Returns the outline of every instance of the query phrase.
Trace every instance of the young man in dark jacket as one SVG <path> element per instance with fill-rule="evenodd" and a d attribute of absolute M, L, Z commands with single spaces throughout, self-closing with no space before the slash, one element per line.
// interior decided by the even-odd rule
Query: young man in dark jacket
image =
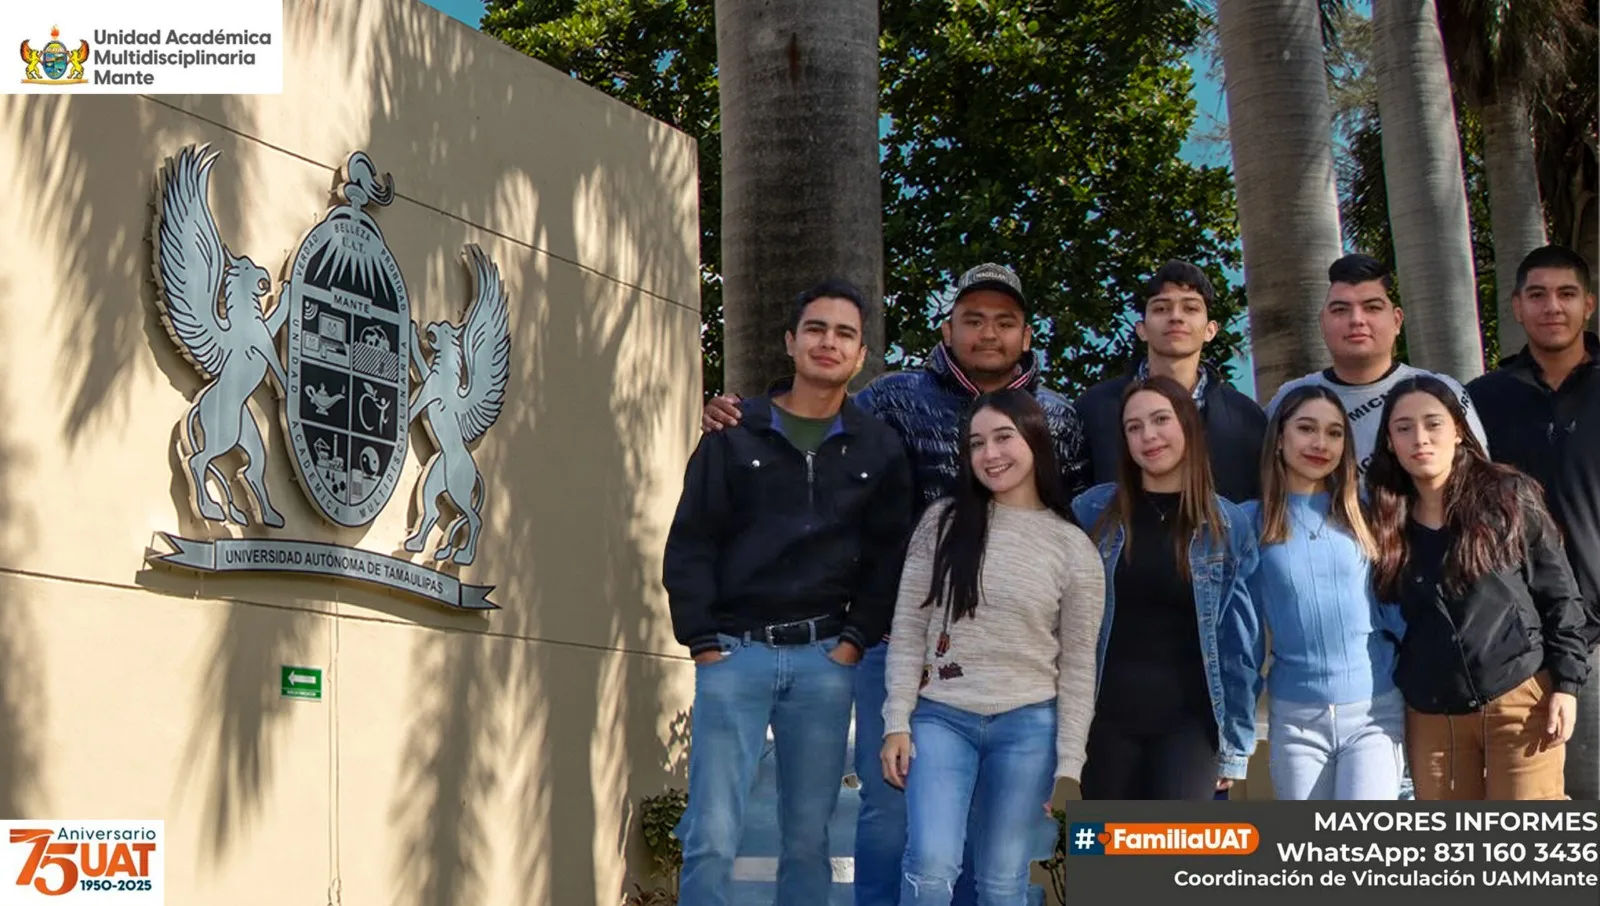
<path fill-rule="evenodd" d="M 828 901 L 832 884 L 827 831 L 843 777 L 857 662 L 885 632 L 892 616 L 904 542 L 914 514 L 909 469 L 899 436 L 846 399 L 846 384 L 862 363 L 863 296 L 854 286 L 830 280 L 798 296 L 785 342 L 796 366 L 793 381 L 764 397 L 742 402 L 740 426 L 703 436 L 687 467 L 683 493 L 666 545 L 663 570 L 676 638 L 689 648 L 696 665 L 687 811 L 675 832 L 684 846 L 679 898 L 683 906 L 726 906 L 748 797 L 770 724 L 779 772 L 780 850 L 776 906 L 814 906 Z"/>
<path fill-rule="evenodd" d="M 980 393 L 1009 387 L 1028 389 L 1043 407 L 1062 468 L 1064 487 L 1074 495 L 1088 486 L 1083 427 L 1074 405 L 1062 395 L 1040 385 L 1038 358 L 1032 350 L 1027 298 L 1017 275 L 1005 266 L 986 262 L 962 274 L 942 330 L 943 342 L 934 348 L 921 369 L 881 375 L 854 397 L 855 404 L 886 422 L 905 443 L 913 471 L 917 510 L 953 493 L 959 459 L 966 447 L 958 432 L 964 411 Z M 903 793 L 885 782 L 878 759 L 884 730 L 885 676 L 887 636 L 882 643 L 868 650 L 857 672 L 855 769 L 860 783 L 861 805 L 856 832 L 854 898 L 856 906 L 896 906 L 899 899 L 902 857 L 906 840 L 906 817 Z M 701 428 L 712 433 L 740 421 L 734 396 L 711 399 L 706 407 Z M 972 906 L 977 902 L 969 859 L 955 890 L 954 906 Z M 1053 821 L 1041 825 L 1041 859 L 1048 859 L 1054 844 Z"/>
<path fill-rule="evenodd" d="M 1466 386 L 1489 437 L 1492 458 L 1524 471 L 1542 484 L 1549 509 L 1563 531 L 1566 554 L 1586 605 L 1584 633 L 1591 665 L 1588 680 L 1579 694 L 1576 730 L 1566 749 L 1566 794 L 1573 799 L 1600 799 L 1600 631 L 1600 338 L 1583 328 L 1597 308 L 1588 265 L 1582 257 L 1567 248 L 1548 246 L 1528 254 L 1517 270 L 1512 313 L 1528 334 L 1528 344 L 1518 353 L 1501 360 L 1500 367 Z"/>
<path fill-rule="evenodd" d="M 1085 422 L 1094 484 L 1116 481 L 1120 455 L 1122 393 L 1132 381 L 1153 374 L 1171 377 L 1190 389 L 1204 422 L 1214 481 L 1219 495 L 1238 504 L 1259 497 L 1259 460 L 1266 430 L 1266 415 L 1256 402 L 1232 387 L 1201 360 L 1205 345 L 1215 337 L 1219 325 L 1209 317 L 1209 306 L 1215 302 L 1214 288 L 1202 270 L 1189 262 L 1169 261 L 1149 279 L 1139 301 L 1141 319 L 1134 329 L 1148 347 L 1148 356 L 1127 374 L 1098 383 L 1079 398 L 1077 407 Z"/>

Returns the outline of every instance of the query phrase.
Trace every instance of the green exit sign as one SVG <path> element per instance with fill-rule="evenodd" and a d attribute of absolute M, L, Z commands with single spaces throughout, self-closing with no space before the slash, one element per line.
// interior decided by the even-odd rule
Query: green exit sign
<path fill-rule="evenodd" d="M 322 700 L 323 672 L 321 668 L 290 666 L 282 666 L 280 672 L 281 697 L 314 700 Z"/>

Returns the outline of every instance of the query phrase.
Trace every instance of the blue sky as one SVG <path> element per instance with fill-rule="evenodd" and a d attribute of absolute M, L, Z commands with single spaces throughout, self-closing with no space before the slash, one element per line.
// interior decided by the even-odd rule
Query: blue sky
<path fill-rule="evenodd" d="M 425 4 L 433 7 L 477 29 L 484 10 L 484 3 L 480 0 L 422 0 Z"/>
<path fill-rule="evenodd" d="M 1202 140 L 1201 136 L 1213 132 L 1219 124 L 1226 122 L 1226 110 L 1220 86 L 1209 74 L 1209 61 L 1204 51 L 1198 51 L 1189 56 L 1196 75 L 1195 97 L 1198 116 L 1190 137 L 1180 155 L 1185 159 L 1198 163 L 1228 165 L 1229 157 L 1226 145 Z M 422 0 L 427 4 L 475 28 L 482 18 L 484 7 L 482 0 Z M 1236 361 L 1236 386 L 1248 395 L 1254 396 L 1253 370 L 1247 357 L 1242 361 Z M 1240 286 L 1243 281 L 1242 272 L 1229 272 L 1230 282 Z"/>

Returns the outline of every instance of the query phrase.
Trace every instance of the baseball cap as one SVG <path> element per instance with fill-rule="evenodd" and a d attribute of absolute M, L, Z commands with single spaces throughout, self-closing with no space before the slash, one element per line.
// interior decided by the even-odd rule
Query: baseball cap
<path fill-rule="evenodd" d="M 958 281 L 952 306 L 968 293 L 981 290 L 992 290 L 1004 293 L 1015 299 L 1026 310 L 1027 304 L 1020 280 L 1013 270 L 1003 265 L 992 263 L 983 263 L 966 271 Z"/>

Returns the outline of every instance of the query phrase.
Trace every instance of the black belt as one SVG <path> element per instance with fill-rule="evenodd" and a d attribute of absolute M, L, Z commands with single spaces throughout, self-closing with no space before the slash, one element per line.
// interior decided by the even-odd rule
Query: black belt
<path fill-rule="evenodd" d="M 843 628 L 843 620 L 836 616 L 824 616 L 809 619 L 770 625 L 745 631 L 739 635 L 747 642 L 761 642 L 771 646 L 788 646 L 803 645 L 838 636 Z"/>

